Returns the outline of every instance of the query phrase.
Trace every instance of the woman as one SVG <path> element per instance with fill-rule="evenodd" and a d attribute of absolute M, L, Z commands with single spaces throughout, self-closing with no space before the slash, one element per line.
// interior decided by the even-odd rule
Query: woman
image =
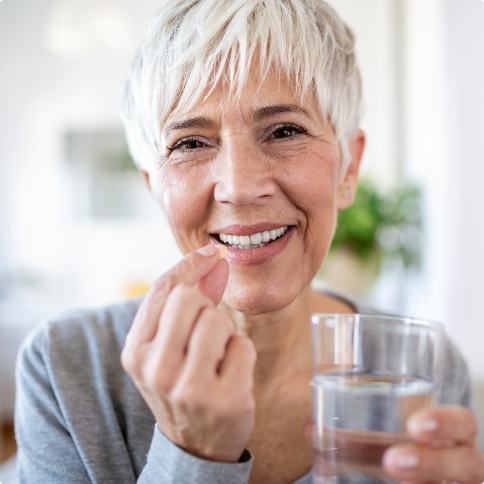
<path fill-rule="evenodd" d="M 21 482 L 258 483 L 311 483 L 312 449 L 303 432 L 303 422 L 310 413 L 310 354 L 309 315 L 314 312 L 357 312 L 353 303 L 311 290 L 311 282 L 326 256 L 334 231 L 338 209 L 348 208 L 353 198 L 365 139 L 358 127 L 361 91 L 351 32 L 325 2 L 308 0 L 171 0 L 151 23 L 127 83 L 124 106 L 124 122 L 131 151 L 149 187 L 166 214 L 184 259 L 156 281 L 144 300 L 71 315 L 45 324 L 25 343 L 18 371 L 19 394 L 16 419 Z M 457 405 L 424 410 L 412 416 L 408 424 L 414 443 L 388 449 L 383 464 L 394 480 L 480 482 L 484 481 L 484 460 L 475 443 L 476 426 L 472 413 L 459 405 L 469 405 L 469 380 L 464 362 L 453 347 L 449 345 L 440 402 Z M 434 443 L 444 440 L 455 444 L 444 448 Z"/>

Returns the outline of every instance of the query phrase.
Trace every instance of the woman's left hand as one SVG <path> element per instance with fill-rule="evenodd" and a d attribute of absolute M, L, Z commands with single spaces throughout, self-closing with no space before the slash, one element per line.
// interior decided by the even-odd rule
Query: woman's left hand
<path fill-rule="evenodd" d="M 477 427 L 476 418 L 472 412 L 460 406 L 444 406 L 424 409 L 414 413 L 407 422 L 407 430 L 416 443 L 397 445 L 393 446 L 384 453 L 383 464 L 386 471 L 395 481 L 413 483 L 446 481 L 454 483 L 468 484 L 480 484 L 484 482 L 484 455 L 480 451 L 476 443 Z"/>

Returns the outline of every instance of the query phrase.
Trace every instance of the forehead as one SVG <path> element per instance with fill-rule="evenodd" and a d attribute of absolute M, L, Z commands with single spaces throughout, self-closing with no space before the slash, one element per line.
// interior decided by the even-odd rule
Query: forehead
<path fill-rule="evenodd" d="M 226 82 L 220 82 L 215 86 L 206 90 L 201 99 L 195 100 L 184 106 L 176 106 L 163 124 L 164 133 L 177 123 L 198 117 L 208 118 L 218 118 L 225 115 L 237 114 L 248 122 L 256 122 L 267 117 L 273 117 L 283 113 L 298 113 L 314 119 L 322 119 L 318 105 L 313 94 L 300 95 L 292 83 L 270 71 L 263 80 L 255 73 L 249 77 L 246 83 L 240 89 L 236 90 Z"/>

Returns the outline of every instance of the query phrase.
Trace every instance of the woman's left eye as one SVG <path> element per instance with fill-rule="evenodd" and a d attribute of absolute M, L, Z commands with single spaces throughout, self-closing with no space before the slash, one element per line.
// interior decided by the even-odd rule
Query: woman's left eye
<path fill-rule="evenodd" d="M 188 140 L 180 144 L 179 147 L 183 149 L 188 150 L 194 149 L 201 148 L 205 146 L 201 141 L 195 139 L 193 140 Z"/>
<path fill-rule="evenodd" d="M 278 139 L 291 137 L 305 132 L 304 130 L 295 126 L 283 126 L 278 128 L 277 128 L 273 131 L 272 132 L 269 137 L 271 139 Z"/>

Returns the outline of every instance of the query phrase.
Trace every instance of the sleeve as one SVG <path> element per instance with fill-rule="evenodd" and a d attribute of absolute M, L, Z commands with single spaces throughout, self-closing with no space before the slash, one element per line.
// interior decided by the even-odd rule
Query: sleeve
<path fill-rule="evenodd" d="M 41 330 L 29 336 L 22 346 L 17 362 L 16 378 L 17 388 L 15 418 L 15 429 L 18 446 L 18 471 L 20 484 L 55 484 L 66 483 L 87 484 L 91 481 L 70 434 L 66 428 L 62 414 L 50 384 L 44 356 L 46 343 L 45 333 Z"/>
<path fill-rule="evenodd" d="M 155 426 L 154 434 L 148 457 L 147 464 L 137 482 L 139 484 L 161 483 L 166 484 L 191 484 L 195 483 L 202 484 L 247 484 L 254 457 L 246 449 L 238 463 L 227 463 L 205 460 L 194 456 L 182 450 L 173 443 Z"/>
<path fill-rule="evenodd" d="M 253 460 L 249 452 L 245 451 L 238 463 L 227 463 L 205 460 L 189 454 L 171 442 L 156 426 L 148 452 L 146 464 L 136 482 L 134 471 L 129 462 L 100 462 L 98 455 L 87 455 L 88 463 L 84 462 L 77 440 L 79 436 L 73 435 L 54 388 L 53 377 L 49 355 L 51 349 L 48 325 L 44 324 L 39 330 L 29 336 L 23 344 L 18 356 L 16 373 L 17 387 L 15 422 L 16 437 L 18 444 L 18 475 L 20 484 L 94 484 L 104 484 L 117 482 L 147 484 L 247 484 Z M 100 429 L 91 428 L 90 433 Z"/>
<path fill-rule="evenodd" d="M 453 343 L 448 338 L 444 365 L 442 375 L 442 384 L 437 397 L 439 404 L 447 405 L 461 405 L 470 408 L 472 399 L 471 379 L 467 365 L 460 353 Z"/>

